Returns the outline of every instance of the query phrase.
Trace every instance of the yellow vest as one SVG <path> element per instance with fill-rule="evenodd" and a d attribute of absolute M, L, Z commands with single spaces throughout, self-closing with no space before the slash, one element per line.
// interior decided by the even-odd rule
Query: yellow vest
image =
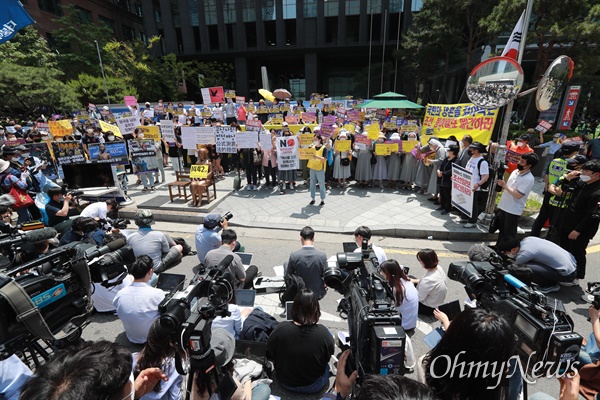
<path fill-rule="evenodd" d="M 318 170 L 325 170 L 326 160 L 320 161 L 322 160 L 312 158 L 308 160 L 307 166 L 309 169 Z M 315 151 L 315 156 L 322 157 L 325 149 L 325 148 L 324 144 L 320 149 Z"/>

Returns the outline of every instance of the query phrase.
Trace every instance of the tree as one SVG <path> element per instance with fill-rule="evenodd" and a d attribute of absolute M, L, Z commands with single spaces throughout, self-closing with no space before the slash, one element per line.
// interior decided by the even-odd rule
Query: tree
<path fill-rule="evenodd" d="M 70 111 L 81 107 L 73 90 L 62 82 L 63 74 L 57 67 L 56 55 L 50 51 L 45 40 L 38 35 L 34 28 L 29 27 L 20 31 L 13 39 L 0 45 L 0 92 L 4 94 L 2 104 L 2 111 L 10 115 L 22 114 L 32 117 L 35 109 L 44 106 L 52 110 L 63 111 Z"/>
<path fill-rule="evenodd" d="M 91 103 L 95 104 L 100 103 L 107 103 L 106 92 L 103 80 L 101 76 L 94 76 L 82 73 L 75 79 L 68 82 L 67 84 L 73 91 L 78 92 L 78 96 L 80 103 L 85 104 Z M 106 81 L 109 95 L 110 103 L 115 104 L 122 103 L 124 96 L 130 95 L 138 97 L 137 89 L 125 80 L 117 77 L 107 76 Z"/>

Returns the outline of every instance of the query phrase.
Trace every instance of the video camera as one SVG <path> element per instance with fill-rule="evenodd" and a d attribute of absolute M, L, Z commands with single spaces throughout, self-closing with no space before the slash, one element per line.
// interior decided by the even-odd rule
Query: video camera
<path fill-rule="evenodd" d="M 356 369 L 361 379 L 368 373 L 385 374 L 401 374 L 405 373 L 404 362 L 404 357 L 406 338 L 402 325 L 401 317 L 396 309 L 394 295 L 387 281 L 378 271 L 379 264 L 373 250 L 366 239 L 362 241 L 361 253 L 338 253 L 336 266 L 328 266 L 324 272 L 324 278 L 326 285 L 333 288 L 344 296 L 343 302 L 347 308 L 350 345 L 352 356 L 349 360 L 349 364 L 355 363 L 355 368 L 351 364 L 348 371 Z"/>
<path fill-rule="evenodd" d="M 594 296 L 594 298 L 592 302 L 592 304 L 596 310 L 600 310 L 600 282 L 588 282 L 587 284 L 588 288 L 586 292 Z"/>
<path fill-rule="evenodd" d="M 123 240 L 117 240 L 107 245 L 100 247 L 76 242 L 60 247 L 32 261 L 18 266 L 5 269 L 0 273 L 0 359 L 4 359 L 17 352 L 27 349 L 39 339 L 52 341 L 64 339 L 75 340 L 80 336 L 82 330 L 87 324 L 87 320 L 92 311 L 91 290 L 91 282 L 100 283 L 108 287 L 119 283 L 128 274 L 123 264 L 132 260 L 133 253 Z M 116 277 L 118 282 L 107 283 Z"/>
<path fill-rule="evenodd" d="M 509 273 L 506 261 L 496 254 L 490 261 L 473 261 L 450 263 L 448 277 L 453 280 L 462 283 L 471 298 L 476 298 L 478 306 L 488 310 L 493 310 L 503 316 L 514 327 L 517 344 L 517 352 L 527 373 L 546 374 L 549 370 L 561 372 L 566 371 L 577 360 L 583 337 L 573 331 L 574 326 L 561 301 L 547 298 L 544 294 L 534 290 Z"/>
<path fill-rule="evenodd" d="M 159 305 L 160 325 L 169 330 L 172 338 L 186 354 L 189 360 L 182 360 L 178 352 L 176 356 L 176 367 L 178 372 L 183 375 L 195 371 L 208 371 L 214 363 L 214 353 L 210 345 L 211 335 L 211 324 L 215 317 L 219 316 L 224 317 L 229 316 L 228 305 L 233 293 L 233 289 L 226 270 L 233 260 L 233 255 L 227 255 L 218 266 L 210 269 L 202 265 L 185 290 L 177 288 L 167 295 Z"/>
<path fill-rule="evenodd" d="M 85 192 L 82 190 L 69 190 L 67 186 L 65 185 L 64 184 L 61 188 L 61 193 L 64 195 L 69 194 L 73 197 L 77 197 L 83 195 Z"/>

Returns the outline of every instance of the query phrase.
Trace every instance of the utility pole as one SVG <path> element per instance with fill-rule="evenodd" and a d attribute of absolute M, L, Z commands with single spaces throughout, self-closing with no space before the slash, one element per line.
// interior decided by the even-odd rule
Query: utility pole
<path fill-rule="evenodd" d="M 104 84 L 107 99 L 107 103 L 110 107 L 110 101 L 108 89 L 104 71 L 101 56 L 98 41 L 94 40 L 97 50 L 99 61 L 100 66 Z"/>

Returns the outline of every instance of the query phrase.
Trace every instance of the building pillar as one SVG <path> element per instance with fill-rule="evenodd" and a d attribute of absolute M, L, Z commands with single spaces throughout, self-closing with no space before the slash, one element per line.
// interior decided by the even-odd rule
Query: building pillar
<path fill-rule="evenodd" d="M 305 72 L 306 94 L 305 92 L 306 99 L 309 99 L 312 93 L 317 93 L 319 86 L 318 64 L 317 53 L 307 53 L 304 58 L 305 58 Z"/>
<path fill-rule="evenodd" d="M 170 0 L 161 0 L 160 3 L 161 21 L 163 25 L 163 31 L 165 36 L 160 39 L 165 41 L 167 53 L 179 54 L 175 29 L 173 24 L 173 20 L 170 5 Z"/>
<path fill-rule="evenodd" d="M 195 53 L 194 33 L 191 25 L 191 21 L 189 17 L 190 14 L 189 9 L 189 5 L 187 0 L 178 0 L 179 7 L 180 13 L 180 20 L 182 33 L 183 47 L 183 54 L 188 55 L 196 54 Z"/>
<path fill-rule="evenodd" d="M 249 93 L 247 64 L 246 57 L 243 56 L 239 57 L 235 57 L 234 63 L 235 69 L 235 78 L 236 80 L 235 85 L 236 91 L 236 95 L 244 96 L 248 99 Z"/>

